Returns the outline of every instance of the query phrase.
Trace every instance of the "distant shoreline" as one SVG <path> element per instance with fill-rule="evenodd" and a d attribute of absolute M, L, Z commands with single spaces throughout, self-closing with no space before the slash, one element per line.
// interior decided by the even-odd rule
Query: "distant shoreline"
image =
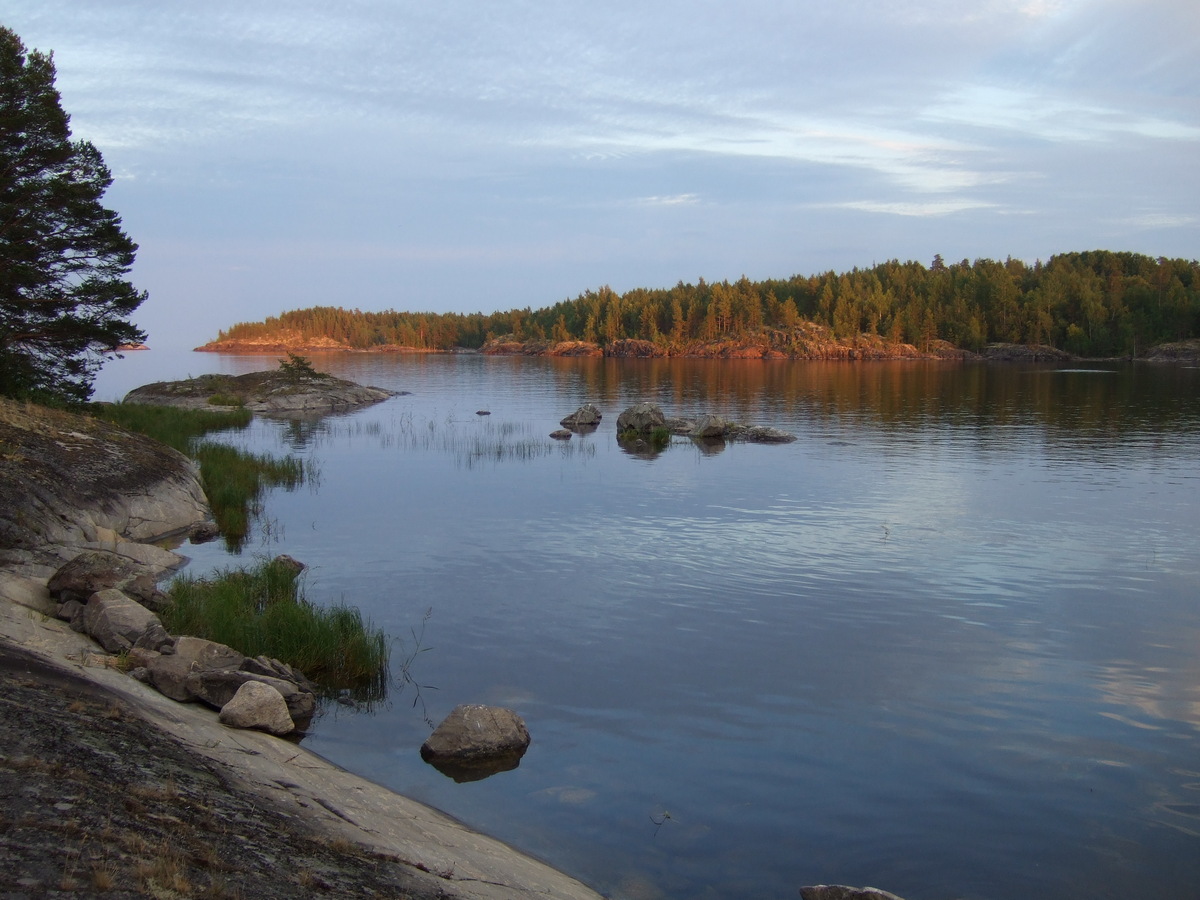
<path fill-rule="evenodd" d="M 890 343 L 876 337 L 864 335 L 854 341 L 812 340 L 804 349 L 787 352 L 772 347 L 769 342 L 756 340 L 730 340 L 691 344 L 677 351 L 642 340 L 620 340 L 607 345 L 578 341 L 519 341 L 503 338 L 491 340 L 480 348 L 431 349 L 389 345 L 360 348 L 325 340 L 311 342 L 299 341 L 235 340 L 215 341 L 195 348 L 195 352 L 253 356 L 292 353 L 400 354 L 413 355 L 479 354 L 493 356 L 564 357 L 635 359 L 712 359 L 818 361 L 874 361 L 907 360 L 1013 362 L 1171 362 L 1200 365 L 1200 339 L 1159 345 L 1136 357 L 1080 357 L 1046 345 L 990 344 L 980 354 L 939 341 L 924 352 L 909 344 Z"/>

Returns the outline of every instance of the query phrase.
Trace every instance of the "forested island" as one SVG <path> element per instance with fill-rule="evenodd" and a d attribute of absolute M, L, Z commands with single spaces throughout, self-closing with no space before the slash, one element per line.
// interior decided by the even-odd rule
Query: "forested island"
<path fill-rule="evenodd" d="M 1094 358 L 1144 358 L 1150 349 L 1200 337 L 1200 262 L 1123 252 L 1091 251 L 1061 254 L 1030 265 L 1016 259 L 945 262 L 937 255 L 931 265 L 893 260 L 864 269 L 772 280 L 685 284 L 663 289 L 638 288 L 619 294 L 606 286 L 538 310 L 527 308 L 491 313 L 366 312 L 328 305 L 290 311 L 259 323 L 238 323 L 198 350 L 241 352 L 293 350 L 336 350 L 426 352 L 472 349 L 488 352 L 574 355 L 853 359 L 917 356 L 952 357 L 981 352 L 994 345 L 1037 347 L 1044 353 Z"/>

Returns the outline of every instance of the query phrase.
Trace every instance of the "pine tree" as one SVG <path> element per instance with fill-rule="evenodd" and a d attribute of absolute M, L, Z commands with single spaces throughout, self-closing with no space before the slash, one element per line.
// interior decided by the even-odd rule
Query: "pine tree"
<path fill-rule="evenodd" d="M 72 141 L 68 116 L 61 107 L 52 55 L 26 49 L 17 34 L 0 26 L 0 394 L 17 397 L 38 397 L 72 401 L 88 399 L 101 361 L 122 345 L 142 342 L 146 335 L 127 319 L 147 297 L 126 280 L 138 246 L 122 231 L 120 217 L 99 202 L 113 180 L 99 152 L 89 141 Z"/>

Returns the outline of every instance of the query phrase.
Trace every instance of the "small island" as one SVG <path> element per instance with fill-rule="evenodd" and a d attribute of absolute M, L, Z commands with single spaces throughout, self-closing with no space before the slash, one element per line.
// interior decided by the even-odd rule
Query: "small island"
<path fill-rule="evenodd" d="M 243 408 L 257 413 L 278 415 L 346 412 L 397 396 L 397 392 L 359 384 L 316 371 L 308 360 L 290 352 L 277 369 L 238 375 L 210 374 L 179 381 L 148 384 L 130 391 L 123 400 L 127 403 L 198 409 Z"/>

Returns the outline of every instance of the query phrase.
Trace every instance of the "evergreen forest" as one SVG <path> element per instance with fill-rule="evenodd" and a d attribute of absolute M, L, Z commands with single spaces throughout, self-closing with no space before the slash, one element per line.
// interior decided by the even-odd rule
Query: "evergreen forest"
<path fill-rule="evenodd" d="M 927 350 L 939 341 L 975 352 L 992 343 L 1046 345 L 1083 357 L 1139 356 L 1154 345 L 1200 337 L 1200 263 L 1124 252 L 1094 251 L 1061 254 L 1030 265 L 1016 259 L 945 262 L 938 255 L 930 265 L 894 260 L 863 269 L 775 280 L 685 284 L 663 289 L 638 288 L 619 294 L 606 286 L 541 309 L 523 308 L 488 314 L 369 312 L 326 305 L 287 312 L 258 323 L 241 323 L 221 332 L 218 341 L 326 342 L 359 350 L 399 347 L 426 350 L 482 347 L 488 340 L 590 342 L 605 345 L 625 339 L 647 340 L 665 351 L 677 353 L 696 343 L 750 339 L 767 334 L 788 335 L 807 322 L 826 328 L 835 340 L 852 341 L 863 335 Z"/>

